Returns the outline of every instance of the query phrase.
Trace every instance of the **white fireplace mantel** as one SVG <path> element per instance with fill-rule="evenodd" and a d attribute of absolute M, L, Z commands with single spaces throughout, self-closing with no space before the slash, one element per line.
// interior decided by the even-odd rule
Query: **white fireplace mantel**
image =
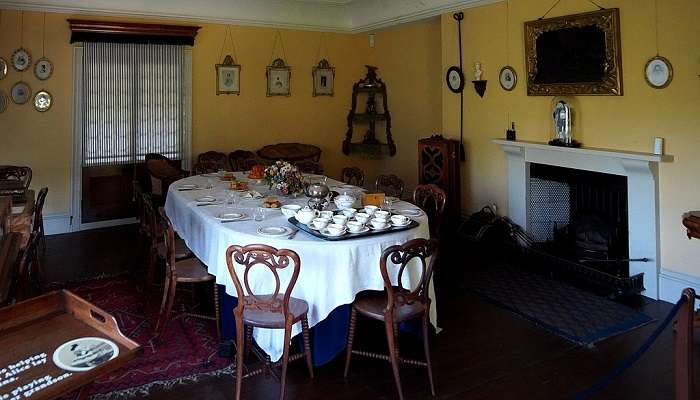
<path fill-rule="evenodd" d="M 624 176 L 627 177 L 628 191 L 629 256 L 633 259 L 648 258 L 650 262 L 630 262 L 630 274 L 644 273 L 645 296 L 657 299 L 659 295 L 659 278 L 660 266 L 658 258 L 659 252 L 658 182 L 658 163 L 674 161 L 671 156 L 637 152 L 591 148 L 572 148 L 553 146 L 541 142 L 513 141 L 494 138 L 493 142 L 501 146 L 508 159 L 507 175 L 508 179 L 508 215 L 510 219 L 527 230 L 528 218 L 530 163 L 542 164 Z"/>

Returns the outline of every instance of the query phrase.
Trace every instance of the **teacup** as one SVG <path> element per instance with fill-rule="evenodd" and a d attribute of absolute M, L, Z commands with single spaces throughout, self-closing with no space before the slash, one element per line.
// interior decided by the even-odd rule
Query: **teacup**
<path fill-rule="evenodd" d="M 348 221 L 347 223 L 347 227 L 350 232 L 354 233 L 359 232 L 364 228 L 364 224 L 361 223 L 357 221 Z"/>
<path fill-rule="evenodd" d="M 321 211 L 320 213 L 320 217 L 324 218 L 329 219 L 329 220 L 333 218 L 334 214 L 332 211 Z"/>
<path fill-rule="evenodd" d="M 395 215 L 391 216 L 391 222 L 396 225 L 406 225 L 410 222 L 409 218 L 403 215 Z"/>
<path fill-rule="evenodd" d="M 379 218 L 388 219 L 389 219 L 390 215 L 389 211 L 379 210 L 375 212 L 374 216 Z"/>
<path fill-rule="evenodd" d="M 328 232 L 332 235 L 339 235 L 345 232 L 346 230 L 345 226 L 337 224 L 329 224 L 327 227 Z"/>
<path fill-rule="evenodd" d="M 367 214 L 371 216 L 379 209 L 377 206 L 371 205 L 366 205 L 363 211 Z"/>
<path fill-rule="evenodd" d="M 356 214 L 357 210 L 353 208 L 347 208 L 342 210 L 343 215 L 344 215 L 349 218 L 351 218 Z"/>
<path fill-rule="evenodd" d="M 343 215 L 335 215 L 332 219 L 334 223 L 340 225 L 344 226 L 347 223 L 348 219 L 349 218 Z"/>
<path fill-rule="evenodd" d="M 377 229 L 382 229 L 386 227 L 388 223 L 386 219 L 376 218 L 375 218 L 370 221 L 370 222 L 373 227 Z"/>
<path fill-rule="evenodd" d="M 325 228 L 329 225 L 330 221 L 329 219 L 321 217 L 316 217 L 312 222 L 313 226 L 319 230 Z"/>
<path fill-rule="evenodd" d="M 355 214 L 355 220 L 363 224 L 367 223 L 369 221 L 370 217 L 370 215 L 366 213 L 362 212 L 359 212 Z"/>

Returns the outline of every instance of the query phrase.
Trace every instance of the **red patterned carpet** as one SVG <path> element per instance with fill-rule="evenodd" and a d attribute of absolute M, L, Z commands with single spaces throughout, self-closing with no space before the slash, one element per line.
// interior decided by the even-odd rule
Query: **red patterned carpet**
<path fill-rule="evenodd" d="M 148 297 L 140 293 L 134 283 L 125 277 L 92 280 L 76 284 L 68 289 L 110 313 L 115 317 L 123 333 L 143 347 L 143 353 L 123 368 L 100 378 L 92 384 L 87 392 L 95 399 L 115 399 L 147 394 L 153 387 L 169 388 L 180 383 L 194 382 L 204 377 L 232 373 L 232 359 L 217 356 L 218 345 L 215 322 L 183 316 L 184 302 L 176 301 L 171 320 L 158 342 L 153 343 L 153 329 L 157 316 L 160 299 L 155 294 Z M 190 299 L 186 292 L 184 298 Z"/>

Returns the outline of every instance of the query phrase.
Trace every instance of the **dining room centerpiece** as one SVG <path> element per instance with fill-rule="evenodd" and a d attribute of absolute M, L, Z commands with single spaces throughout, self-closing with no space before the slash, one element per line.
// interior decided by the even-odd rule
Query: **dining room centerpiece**
<path fill-rule="evenodd" d="M 299 171 L 297 167 L 285 161 L 280 160 L 264 169 L 264 179 L 271 190 L 275 189 L 281 194 L 286 196 L 291 195 L 295 196 L 303 192 L 303 180 L 301 172 Z"/>

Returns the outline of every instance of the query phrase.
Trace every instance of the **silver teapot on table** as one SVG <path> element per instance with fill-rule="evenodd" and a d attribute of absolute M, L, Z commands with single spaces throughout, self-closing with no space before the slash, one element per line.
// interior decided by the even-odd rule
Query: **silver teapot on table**
<path fill-rule="evenodd" d="M 310 208 L 321 211 L 328 206 L 330 202 L 329 198 L 330 192 L 330 188 L 326 185 L 327 179 L 326 175 L 321 177 L 315 177 L 307 178 L 304 187 L 305 194 L 310 198 L 307 203 Z"/>

